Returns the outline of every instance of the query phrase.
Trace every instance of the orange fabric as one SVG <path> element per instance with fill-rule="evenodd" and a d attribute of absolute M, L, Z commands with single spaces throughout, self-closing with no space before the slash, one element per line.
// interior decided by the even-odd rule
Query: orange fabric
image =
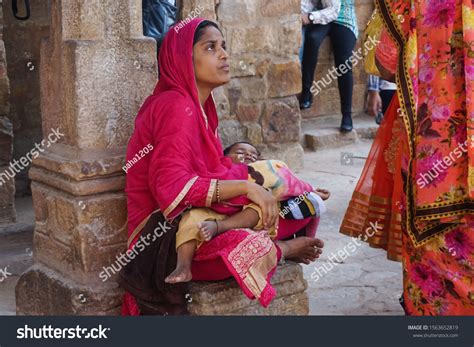
<path fill-rule="evenodd" d="M 386 29 L 383 29 L 380 36 L 380 41 L 377 45 L 375 53 L 375 57 L 384 68 L 393 74 L 395 74 L 397 66 L 398 58 L 398 50 L 395 43 L 389 35 Z"/>
<path fill-rule="evenodd" d="M 474 8 L 471 0 L 425 0 L 417 1 L 395 0 L 376 0 L 378 8 L 383 16 L 387 31 L 399 49 L 399 57 L 396 67 L 399 109 L 394 101 L 386 113 L 341 227 L 341 232 L 351 235 L 363 234 L 368 222 L 380 219 L 382 227 L 373 238 L 367 239 L 371 244 L 386 249 L 389 258 L 403 260 L 403 279 L 405 310 L 409 315 L 474 315 L 474 151 L 474 54 Z M 401 220 L 401 243 L 396 232 L 398 215 Z M 390 54 L 383 52 L 382 56 L 389 58 Z M 396 132 L 400 122 L 402 131 Z M 445 157 L 452 159 L 449 165 Z M 387 127 L 392 127 L 391 135 Z M 383 44 L 377 48 L 383 50 Z"/>

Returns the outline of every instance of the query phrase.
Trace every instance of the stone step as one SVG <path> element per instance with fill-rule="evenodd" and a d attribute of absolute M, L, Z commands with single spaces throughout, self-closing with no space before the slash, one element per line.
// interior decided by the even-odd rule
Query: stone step
<path fill-rule="evenodd" d="M 234 279 L 212 282 L 191 282 L 188 309 L 192 315 L 308 315 L 309 311 L 308 296 L 306 290 L 308 286 L 306 281 L 303 276 L 302 266 L 288 260 L 285 264 L 279 266 L 272 278 L 271 283 L 277 292 L 276 296 L 267 308 L 262 307 L 257 300 L 251 300 L 246 297 Z"/>
<path fill-rule="evenodd" d="M 307 148 L 313 151 L 326 148 L 335 148 L 345 146 L 355 142 L 360 139 L 373 139 L 378 129 L 378 126 L 375 122 L 374 118 L 364 114 L 353 117 L 354 131 L 347 133 L 341 133 L 339 130 L 341 119 L 341 115 L 328 116 L 302 120 L 302 145 Z"/>
<path fill-rule="evenodd" d="M 17 224 L 5 225 L 0 226 L 0 267 L 2 270 L 5 266 L 8 268 L 8 272 L 14 275 L 21 275 L 28 267 L 32 265 L 33 253 L 33 232 L 34 228 L 33 225 L 24 223 L 15 223 Z"/>

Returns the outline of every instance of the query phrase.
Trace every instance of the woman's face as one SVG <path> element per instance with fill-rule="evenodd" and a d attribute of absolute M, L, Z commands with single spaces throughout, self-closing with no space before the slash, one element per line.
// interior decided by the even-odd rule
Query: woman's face
<path fill-rule="evenodd" d="M 225 41 L 220 31 L 216 28 L 212 26 L 208 26 L 203 29 L 204 31 L 199 40 L 193 47 L 193 58 L 196 80 L 199 85 L 212 88 L 215 88 L 227 83 L 230 81 L 230 68 L 227 60 L 229 56 L 226 51 Z"/>

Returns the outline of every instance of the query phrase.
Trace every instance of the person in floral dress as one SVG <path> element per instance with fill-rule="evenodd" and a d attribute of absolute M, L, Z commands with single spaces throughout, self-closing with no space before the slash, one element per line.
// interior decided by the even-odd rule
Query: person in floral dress
<path fill-rule="evenodd" d="M 376 0 L 377 9 L 384 20 L 385 27 L 376 54 L 378 67 L 384 79 L 394 78 L 398 86 L 397 95 L 392 102 L 378 132 L 360 180 L 356 188 L 341 226 L 341 233 L 353 236 L 361 234 L 372 221 L 385 227 L 368 240 L 372 245 L 386 249 L 389 259 L 403 261 L 403 306 L 408 315 L 474 315 L 474 9 L 474 2 L 467 0 Z M 386 53 L 396 49 L 398 54 Z"/>

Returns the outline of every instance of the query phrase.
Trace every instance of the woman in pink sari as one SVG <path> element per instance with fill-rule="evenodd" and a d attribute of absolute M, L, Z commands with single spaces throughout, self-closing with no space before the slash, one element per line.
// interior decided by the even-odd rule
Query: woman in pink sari
<path fill-rule="evenodd" d="M 218 118 L 211 91 L 230 81 L 228 59 L 222 34 L 215 23 L 201 19 L 195 19 L 181 28 L 171 28 L 162 45 L 159 57 L 160 79 L 153 93 L 143 104 L 136 119 L 135 128 L 127 149 L 127 161 L 146 147 L 154 149 L 127 171 L 127 187 L 129 230 L 129 250 L 138 249 L 136 259 L 124 268 L 119 277 L 119 282 L 126 291 L 123 308 L 123 315 L 154 314 L 186 314 L 186 284 L 173 285 L 165 284 L 164 279 L 176 266 L 175 236 L 177 224 L 183 212 L 192 207 L 208 207 L 221 214 L 232 215 L 240 211 L 243 205 L 253 202 L 262 208 L 264 226 L 270 227 L 276 223 L 279 212 L 275 198 L 262 187 L 249 181 L 247 165 L 235 164 L 224 156 L 218 132 Z M 192 259 L 192 280 L 218 280 L 234 277 L 247 297 L 258 299 L 263 306 L 267 306 L 276 294 L 269 281 L 281 257 L 303 262 L 315 261 L 321 252 L 322 241 L 309 237 L 299 237 L 286 241 L 280 241 L 305 228 L 314 228 L 314 218 L 299 220 L 280 220 L 278 237 L 274 243 L 265 231 L 256 232 L 248 229 L 230 230 L 203 244 Z M 151 238 L 153 242 L 149 246 L 146 241 Z"/>

